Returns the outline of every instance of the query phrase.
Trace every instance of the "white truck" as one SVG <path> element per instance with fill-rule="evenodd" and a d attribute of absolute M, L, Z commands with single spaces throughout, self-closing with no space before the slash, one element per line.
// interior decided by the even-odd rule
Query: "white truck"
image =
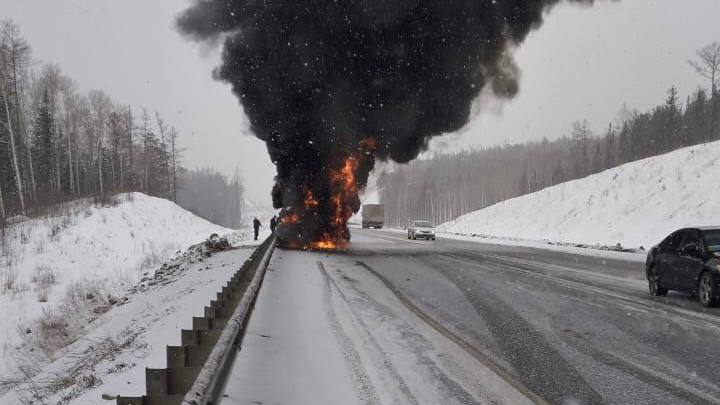
<path fill-rule="evenodd" d="M 366 229 L 371 228 L 381 229 L 384 224 L 384 205 L 380 204 L 364 204 L 362 207 L 362 228 Z"/>

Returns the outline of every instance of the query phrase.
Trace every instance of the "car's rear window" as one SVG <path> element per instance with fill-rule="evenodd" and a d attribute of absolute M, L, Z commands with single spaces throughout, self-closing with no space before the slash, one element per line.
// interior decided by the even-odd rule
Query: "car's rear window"
<path fill-rule="evenodd" d="M 704 231 L 703 234 L 708 250 L 712 252 L 720 252 L 720 230 L 711 230 L 709 231 Z"/>
<path fill-rule="evenodd" d="M 416 227 L 432 227 L 432 224 L 428 221 L 415 221 L 415 223 L 414 223 Z"/>

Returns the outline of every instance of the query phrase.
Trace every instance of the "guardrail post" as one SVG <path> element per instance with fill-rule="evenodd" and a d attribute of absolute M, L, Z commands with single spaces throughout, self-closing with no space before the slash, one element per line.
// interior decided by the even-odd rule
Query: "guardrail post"
<path fill-rule="evenodd" d="M 168 374 L 166 369 L 146 369 L 146 392 L 148 396 L 165 395 L 169 394 L 168 385 Z"/>
<path fill-rule="evenodd" d="M 116 405 L 180 405 L 185 395 L 197 382 L 198 376 L 212 354 L 218 341 L 226 333 L 226 328 L 231 317 L 237 317 L 239 303 L 244 303 L 241 309 L 243 319 L 234 319 L 232 335 L 242 333 L 248 321 L 251 310 L 257 295 L 264 271 L 260 266 L 266 265 L 272 252 L 274 241 L 271 237 L 260 246 L 217 294 L 217 299 L 210 301 L 210 305 L 203 308 L 203 317 L 193 317 L 193 328 L 189 330 L 181 329 L 181 346 L 166 346 L 167 369 L 146 369 L 146 395 L 139 397 L 117 397 Z M 218 387 L 213 388 L 207 395 L 213 395 Z M 228 355 L 224 352 L 223 365 Z M 263 263 L 259 262 L 262 257 L 266 259 Z M 253 289 L 248 287 L 255 283 Z"/>
<path fill-rule="evenodd" d="M 187 361 L 187 356 L 188 346 L 167 346 L 166 351 L 167 349 L 166 356 L 167 366 L 170 368 L 184 367 L 188 366 Z"/>

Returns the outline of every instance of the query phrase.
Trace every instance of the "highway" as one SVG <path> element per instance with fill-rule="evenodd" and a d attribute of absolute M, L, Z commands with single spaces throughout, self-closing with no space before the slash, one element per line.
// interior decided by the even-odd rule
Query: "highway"
<path fill-rule="evenodd" d="M 245 341 L 231 372 L 223 404 L 271 403 L 453 403 L 654 404 L 661 403 L 684 404 L 720 403 L 720 308 L 703 309 L 692 296 L 671 292 L 666 298 L 649 296 L 642 263 L 531 248 L 452 240 L 412 241 L 395 231 L 353 229 L 353 246 L 346 251 L 331 253 L 278 251 L 271 262 Z"/>

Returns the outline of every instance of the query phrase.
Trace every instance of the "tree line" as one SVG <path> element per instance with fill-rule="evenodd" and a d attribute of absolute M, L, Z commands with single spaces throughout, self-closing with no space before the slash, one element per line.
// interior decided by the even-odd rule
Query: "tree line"
<path fill-rule="evenodd" d="M 234 175 L 230 178 L 210 168 L 202 168 L 189 171 L 181 167 L 178 177 L 182 185 L 177 192 L 177 203 L 184 208 L 216 224 L 235 229 L 244 227 L 242 214 L 243 204 L 243 186 L 238 169 Z"/>
<path fill-rule="evenodd" d="M 56 64 L 39 64 L 34 58 L 31 46 L 22 36 L 17 25 L 11 21 L 0 21 L 0 228 L 7 218 L 16 215 L 35 216 L 57 203 L 84 197 L 103 198 L 120 192 L 139 191 L 154 196 L 173 200 L 222 225 L 231 226 L 240 223 L 242 190 L 239 175 L 231 180 L 209 169 L 190 171 L 181 168 L 183 150 L 178 144 L 179 132 L 157 113 L 118 103 L 100 89 L 82 93 L 77 83 L 65 75 Z M 189 198 L 201 189 L 228 197 L 227 207 L 219 208 L 208 197 L 204 200 Z M 186 190 L 181 191 L 182 176 L 187 181 Z"/>
<path fill-rule="evenodd" d="M 438 155 L 430 159 L 414 161 L 407 165 L 396 165 L 380 174 L 378 180 L 381 202 L 385 204 L 386 222 L 395 225 L 405 225 L 413 219 L 426 219 L 438 224 L 507 199 L 534 192 L 553 185 L 587 176 L 632 161 L 662 154 L 679 148 L 720 139 L 720 92 L 717 85 L 720 75 L 720 43 L 715 42 L 699 50 L 696 60 L 689 61 L 698 73 L 710 81 L 709 89 L 699 89 L 683 103 L 679 100 L 677 87 L 671 86 L 663 103 L 646 112 L 630 111 L 626 106 L 621 109 L 617 118 L 598 134 L 593 133 L 587 120 L 573 122 L 569 133 L 554 140 L 547 139 L 519 144 L 511 144 Z"/>

